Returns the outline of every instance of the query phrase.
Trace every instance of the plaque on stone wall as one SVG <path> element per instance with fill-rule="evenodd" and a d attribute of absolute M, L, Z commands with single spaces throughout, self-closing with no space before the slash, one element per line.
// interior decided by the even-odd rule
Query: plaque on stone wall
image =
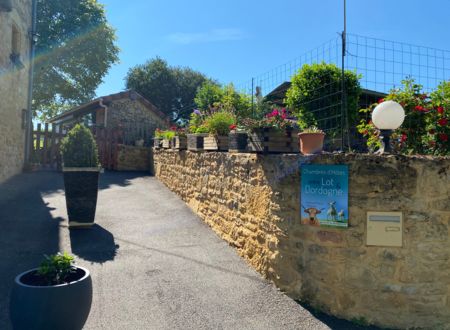
<path fill-rule="evenodd" d="M 349 216 L 348 209 L 348 165 L 301 165 L 301 220 L 302 224 L 317 226 L 347 228 Z"/>

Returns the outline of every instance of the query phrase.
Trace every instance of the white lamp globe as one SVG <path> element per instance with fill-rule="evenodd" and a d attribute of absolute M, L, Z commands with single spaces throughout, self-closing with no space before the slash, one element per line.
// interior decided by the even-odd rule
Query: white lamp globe
<path fill-rule="evenodd" d="M 401 105 L 394 101 L 389 100 L 381 103 L 377 105 L 372 113 L 372 122 L 378 129 L 383 130 L 394 130 L 398 128 L 403 124 L 405 117 L 405 112 Z"/>

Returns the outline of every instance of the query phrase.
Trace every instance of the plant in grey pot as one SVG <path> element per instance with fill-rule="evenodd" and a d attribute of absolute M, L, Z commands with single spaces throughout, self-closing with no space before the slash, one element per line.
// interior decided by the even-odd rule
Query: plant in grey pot
<path fill-rule="evenodd" d="M 70 254 L 58 254 L 46 257 L 39 268 L 29 270 L 17 276 L 14 283 L 10 303 L 10 317 L 14 330 L 39 329 L 78 330 L 82 329 L 89 315 L 92 299 L 92 283 L 89 271 L 85 268 L 74 265 L 74 259 Z"/>
<path fill-rule="evenodd" d="M 89 129 L 82 125 L 77 124 L 68 134 L 63 140 L 61 146 L 61 151 L 63 159 L 63 167 L 66 202 L 70 228 L 79 227 L 89 227 L 93 225 L 95 217 L 98 189 L 98 182 L 100 169 L 98 158 L 97 146 L 93 136 Z"/>

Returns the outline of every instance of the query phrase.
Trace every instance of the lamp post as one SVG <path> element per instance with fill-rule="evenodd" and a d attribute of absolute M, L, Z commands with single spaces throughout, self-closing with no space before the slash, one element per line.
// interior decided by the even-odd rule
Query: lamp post
<path fill-rule="evenodd" d="M 372 113 L 372 121 L 375 126 L 381 131 L 381 136 L 383 140 L 384 146 L 382 153 L 386 152 L 387 153 L 391 153 L 390 142 L 390 137 L 393 131 L 400 127 L 404 123 L 405 114 L 404 110 L 400 104 L 394 101 L 389 100 L 381 103 L 377 105 Z"/>

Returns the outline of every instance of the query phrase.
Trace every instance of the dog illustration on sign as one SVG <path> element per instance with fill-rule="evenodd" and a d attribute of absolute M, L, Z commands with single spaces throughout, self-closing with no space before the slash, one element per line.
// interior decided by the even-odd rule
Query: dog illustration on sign
<path fill-rule="evenodd" d="M 314 226 L 320 226 L 320 222 L 318 218 L 317 220 L 317 214 L 320 214 L 323 209 L 311 208 L 305 208 L 302 204 L 302 207 L 304 211 L 304 213 L 308 214 L 308 216 L 307 218 L 303 218 L 302 223 L 302 224 L 306 224 Z"/>

